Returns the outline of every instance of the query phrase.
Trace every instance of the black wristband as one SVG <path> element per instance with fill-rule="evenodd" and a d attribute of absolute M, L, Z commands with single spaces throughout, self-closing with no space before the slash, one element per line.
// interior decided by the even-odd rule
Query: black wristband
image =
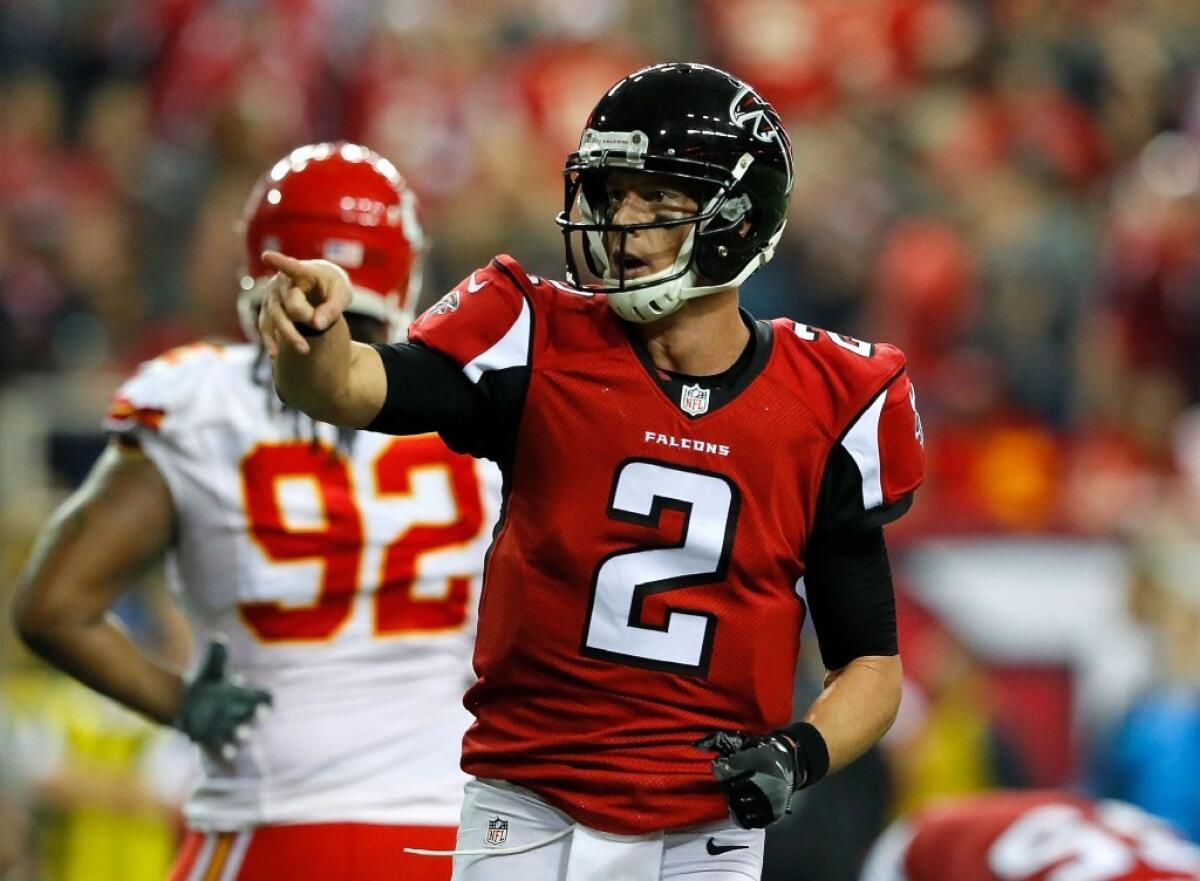
<path fill-rule="evenodd" d="M 332 321 L 324 330 L 319 330 L 309 324 L 302 322 L 294 322 L 295 329 L 303 336 L 310 338 L 320 336 L 327 332 L 333 325 Z"/>
<path fill-rule="evenodd" d="M 830 761 L 827 745 L 819 730 L 810 723 L 801 721 L 779 729 L 776 733 L 785 736 L 793 742 L 797 773 L 795 786 L 796 790 L 803 789 L 816 783 L 828 773 Z"/>

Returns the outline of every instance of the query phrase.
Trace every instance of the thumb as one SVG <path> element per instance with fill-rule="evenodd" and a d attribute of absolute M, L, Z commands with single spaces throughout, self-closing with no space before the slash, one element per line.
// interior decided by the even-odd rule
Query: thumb
<path fill-rule="evenodd" d="M 215 640 L 209 643 L 207 655 L 197 678 L 208 681 L 221 681 L 225 676 L 225 669 L 227 664 L 228 652 L 227 646 L 219 640 Z"/>
<path fill-rule="evenodd" d="M 725 757 L 718 757 L 712 761 L 713 775 L 718 782 L 724 782 L 740 778 L 750 778 L 755 771 L 751 768 L 739 767 L 736 763 Z"/>
<path fill-rule="evenodd" d="M 324 331 L 334 323 L 341 314 L 342 310 L 336 302 L 327 300 L 317 305 L 314 309 L 311 323 L 314 328 L 319 331 Z"/>
<path fill-rule="evenodd" d="M 314 304 L 314 310 L 311 323 L 317 330 L 323 331 L 333 324 L 350 304 L 353 297 L 353 285 L 346 271 L 339 265 L 325 261 L 317 261 L 324 275 L 315 277 L 321 286 L 322 301 Z"/>

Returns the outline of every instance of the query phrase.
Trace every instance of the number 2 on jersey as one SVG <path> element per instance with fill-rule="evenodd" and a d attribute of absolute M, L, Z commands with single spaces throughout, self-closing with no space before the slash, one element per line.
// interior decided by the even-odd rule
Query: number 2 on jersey
<path fill-rule="evenodd" d="M 319 590 L 314 603 L 293 607 L 277 601 L 242 602 L 238 608 L 249 629 L 264 642 L 330 640 L 350 617 L 359 587 L 366 533 L 348 462 L 329 448 L 299 441 L 258 446 L 242 461 L 241 476 L 250 533 L 266 557 L 277 564 L 317 562 L 321 567 Z M 420 554 L 472 541 L 484 526 L 481 496 L 472 460 L 448 451 L 436 436 L 398 439 L 387 445 L 373 463 L 373 494 L 379 498 L 414 494 L 414 482 L 422 471 L 442 471 L 451 492 L 454 513 L 448 522 L 416 522 L 393 538 L 386 549 L 372 595 L 374 631 L 378 636 L 455 628 L 466 622 L 469 593 L 469 575 L 449 576 L 443 595 L 431 599 L 414 595 Z M 317 495 L 324 522 L 320 525 L 299 527 L 288 522 L 280 486 L 296 479 L 309 482 Z"/>
<path fill-rule="evenodd" d="M 664 547 L 634 548 L 616 552 L 603 559 L 595 572 L 582 649 L 586 655 L 656 670 L 702 676 L 707 674 L 716 627 L 713 614 L 669 608 L 663 627 L 641 623 L 643 604 L 648 595 L 722 581 L 727 570 L 734 537 L 740 498 L 736 485 L 723 476 L 647 460 L 628 460 L 617 469 L 608 510 L 609 518 L 658 529 L 665 508 L 684 512 L 683 538 L 679 544 Z"/>

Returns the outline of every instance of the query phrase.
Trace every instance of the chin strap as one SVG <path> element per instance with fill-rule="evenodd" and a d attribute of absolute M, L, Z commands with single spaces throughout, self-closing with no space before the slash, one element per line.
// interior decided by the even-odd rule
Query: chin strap
<path fill-rule="evenodd" d="M 750 260 L 738 275 L 725 283 L 713 285 L 699 285 L 696 270 L 690 270 L 679 277 L 659 284 L 642 287 L 632 291 L 609 292 L 606 296 L 611 308 L 622 318 L 639 323 L 649 323 L 678 311 L 686 300 L 693 299 L 740 286 L 756 271 L 772 259 L 786 226 L 786 220 L 760 253 Z M 690 258 L 695 234 L 694 229 L 681 248 L 675 266 L 661 271 L 657 275 L 670 275 L 681 268 L 680 261 L 685 265 Z"/>
<path fill-rule="evenodd" d="M 695 280 L 694 270 L 683 272 L 690 262 L 698 229 L 694 225 L 680 247 L 674 264 L 655 273 L 638 280 L 639 288 L 627 291 L 613 291 L 608 294 L 608 303 L 621 317 L 627 320 L 644 323 L 656 320 L 677 310 L 682 304 L 681 293 L 686 285 L 693 284 Z M 605 275 L 604 282 L 611 285 L 619 284 L 619 280 Z M 656 278 L 667 279 L 657 284 L 652 284 Z"/>
<path fill-rule="evenodd" d="M 728 193 L 728 188 L 714 196 L 699 212 L 713 215 L 692 228 L 682 245 L 673 266 L 638 280 L 636 289 L 607 292 L 607 303 L 621 318 L 638 323 L 649 323 L 678 311 L 685 301 L 741 286 L 758 269 L 772 259 L 786 225 L 786 219 L 763 249 L 749 261 L 734 278 L 720 284 L 701 285 L 695 269 L 684 270 L 691 262 L 697 234 L 721 215 L 715 210 Z M 613 277 L 599 233 L 588 233 L 588 246 L 605 271 L 603 279 L 608 286 L 619 285 L 621 279 Z M 740 181 L 753 162 L 755 157 L 748 153 L 742 155 L 732 171 L 730 188 Z M 584 216 L 591 217 L 592 213 L 588 205 Z M 664 278 L 662 282 L 655 284 L 655 278 Z"/>

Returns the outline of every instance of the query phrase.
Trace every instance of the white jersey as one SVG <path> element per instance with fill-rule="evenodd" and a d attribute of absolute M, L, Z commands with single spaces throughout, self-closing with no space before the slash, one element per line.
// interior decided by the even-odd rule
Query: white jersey
<path fill-rule="evenodd" d="M 188 822 L 199 830 L 232 830 L 267 824 L 326 821 L 455 826 L 466 777 L 459 769 L 461 738 L 470 721 L 461 697 L 472 678 L 470 659 L 483 561 L 499 505 L 500 477 L 493 465 L 451 452 L 436 435 L 395 437 L 366 432 L 342 432 L 281 407 L 256 346 L 197 344 L 149 361 L 120 389 L 105 427 L 137 445 L 161 472 L 174 499 L 179 528 L 168 561 L 168 578 L 192 625 L 198 650 L 216 635 L 228 640 L 231 667 L 250 684 L 273 692 L 273 709 L 232 764 L 205 758 L 205 776 L 185 807 Z"/>

